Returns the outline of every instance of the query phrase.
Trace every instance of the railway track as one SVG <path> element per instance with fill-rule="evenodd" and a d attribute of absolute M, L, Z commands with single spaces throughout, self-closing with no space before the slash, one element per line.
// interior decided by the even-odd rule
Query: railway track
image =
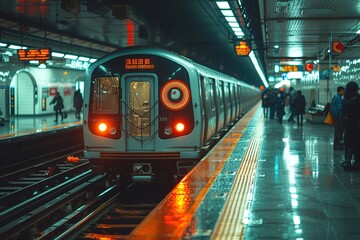
<path fill-rule="evenodd" d="M 0 239 L 97 239 L 109 237 L 113 239 L 126 239 L 131 232 L 165 196 L 170 191 L 163 186 L 159 187 L 150 184 L 142 185 L 131 185 L 124 189 L 120 189 L 118 182 L 106 175 L 96 175 L 92 172 L 89 162 L 81 161 L 75 164 L 62 161 L 49 162 L 24 169 L 16 172 L 1 176 L 0 195 Z M 55 169 L 50 175 L 49 169 Z"/>

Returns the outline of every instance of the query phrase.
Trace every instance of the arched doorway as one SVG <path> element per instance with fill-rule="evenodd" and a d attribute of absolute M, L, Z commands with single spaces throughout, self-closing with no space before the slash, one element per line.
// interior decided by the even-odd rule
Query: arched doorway
<path fill-rule="evenodd" d="M 21 70 L 16 73 L 11 82 L 10 87 L 10 115 L 35 115 L 35 107 L 36 101 L 35 101 L 37 85 L 35 80 L 31 73 L 24 70 Z"/>

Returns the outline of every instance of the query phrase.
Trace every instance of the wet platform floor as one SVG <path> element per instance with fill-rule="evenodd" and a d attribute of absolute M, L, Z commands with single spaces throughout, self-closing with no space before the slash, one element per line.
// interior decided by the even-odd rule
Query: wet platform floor
<path fill-rule="evenodd" d="M 264 131 L 262 136 L 263 140 L 259 156 L 253 197 L 247 223 L 245 228 L 244 239 L 360 239 L 360 171 L 345 171 L 339 166 L 344 158 L 344 151 L 333 150 L 333 127 L 323 124 L 314 124 L 306 122 L 303 127 L 299 127 L 295 124 L 284 123 L 280 124 L 274 120 L 264 119 Z"/>
<path fill-rule="evenodd" d="M 339 166 L 344 158 L 344 151 L 333 150 L 333 127 L 324 124 L 304 122 L 303 128 L 285 121 L 281 124 L 274 120 L 263 118 L 261 108 L 257 107 L 254 114 L 241 120 L 215 149 L 196 166 L 194 170 L 180 182 L 149 217 L 133 232 L 130 239 L 141 239 L 145 236 L 149 239 L 312 239 L 360 239 L 360 171 L 345 171 Z M 253 154 L 248 154 L 250 148 L 255 149 Z M 246 118 L 252 119 L 246 123 Z M 231 145 L 232 152 L 228 153 Z"/>

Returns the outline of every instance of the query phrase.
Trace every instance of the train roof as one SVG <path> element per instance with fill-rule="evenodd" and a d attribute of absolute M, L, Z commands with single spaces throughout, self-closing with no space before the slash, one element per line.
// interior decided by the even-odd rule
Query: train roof
<path fill-rule="evenodd" d="M 182 65 L 193 69 L 199 73 L 208 76 L 214 76 L 214 77 L 235 82 L 239 82 L 242 85 L 251 88 L 257 89 L 257 88 L 242 81 L 236 78 L 225 74 L 202 65 L 180 54 L 156 47 L 142 46 L 130 46 L 132 47 L 127 47 L 119 49 L 108 54 L 99 59 L 91 65 L 88 70 L 91 71 L 100 65 L 114 58 L 126 55 L 135 54 L 146 54 L 160 56 L 165 58 L 170 59 Z"/>

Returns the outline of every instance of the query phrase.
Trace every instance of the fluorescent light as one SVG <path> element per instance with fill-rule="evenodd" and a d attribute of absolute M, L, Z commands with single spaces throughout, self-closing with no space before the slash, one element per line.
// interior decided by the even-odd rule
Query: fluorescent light
<path fill-rule="evenodd" d="M 90 60 L 91 59 L 87 57 L 83 57 L 81 55 L 78 59 L 79 61 L 83 61 L 86 62 Z"/>
<path fill-rule="evenodd" d="M 234 31 L 235 35 L 239 36 L 237 37 L 242 37 L 246 35 L 241 31 Z"/>
<path fill-rule="evenodd" d="M 22 49 L 22 47 L 17 45 L 10 45 L 9 48 L 12 49 Z"/>
<path fill-rule="evenodd" d="M 239 27 L 232 27 L 232 30 L 235 32 L 242 32 L 241 28 Z"/>
<path fill-rule="evenodd" d="M 5 43 L 1 43 L 0 41 L 0 47 L 6 47 L 8 45 Z"/>
<path fill-rule="evenodd" d="M 360 34 L 360 28 L 356 33 L 356 34 Z"/>
<path fill-rule="evenodd" d="M 234 17 L 225 17 L 225 19 L 229 22 L 237 22 L 236 18 Z"/>
<path fill-rule="evenodd" d="M 79 57 L 78 56 L 69 54 L 67 54 L 63 57 L 67 59 L 75 60 Z"/>
<path fill-rule="evenodd" d="M 98 60 L 93 58 L 92 59 L 91 58 L 89 62 L 91 63 L 93 63 Z"/>
<path fill-rule="evenodd" d="M 50 54 L 54 57 L 57 57 L 61 58 L 65 56 L 64 55 L 66 54 L 57 52 L 53 52 Z"/>
<path fill-rule="evenodd" d="M 217 1 L 216 3 L 219 8 L 222 9 L 230 9 L 229 3 L 226 1 Z"/>
<path fill-rule="evenodd" d="M 232 11 L 233 10 L 221 10 L 222 14 L 226 17 L 234 17 L 234 15 Z"/>
<path fill-rule="evenodd" d="M 37 60 L 32 60 L 28 62 L 31 64 L 39 64 L 39 61 Z"/>
<path fill-rule="evenodd" d="M 236 22 L 229 22 L 228 24 L 232 27 L 240 28 L 238 27 L 240 27 L 238 23 Z"/>
<path fill-rule="evenodd" d="M 265 76 L 261 69 L 257 60 L 253 51 L 251 51 L 249 55 L 250 58 L 261 79 L 264 84 L 264 85 L 266 88 L 270 86 L 269 85 L 266 80 Z"/>

